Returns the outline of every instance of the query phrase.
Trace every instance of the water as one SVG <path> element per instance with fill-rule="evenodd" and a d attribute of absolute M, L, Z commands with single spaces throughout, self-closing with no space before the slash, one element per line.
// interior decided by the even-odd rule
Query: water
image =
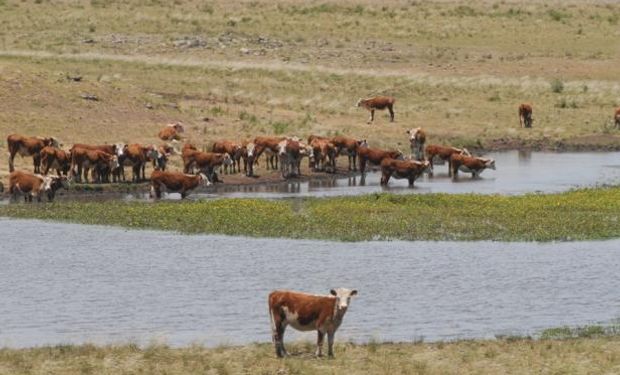
<path fill-rule="evenodd" d="M 426 340 L 493 337 L 497 334 L 532 334 L 549 327 L 607 322 L 620 316 L 620 241 L 553 243 L 445 242 L 375 242 L 353 243 L 197 235 L 192 236 L 150 231 L 130 231 L 114 228 L 0 218 L 0 346 L 23 347 L 47 344 L 92 342 L 101 344 L 134 342 L 142 344 L 160 340 L 174 346 L 196 343 L 212 345 L 271 341 L 266 299 L 270 290 L 284 288 L 322 293 L 339 286 L 359 289 L 359 295 L 353 301 L 336 339 L 362 342 L 370 340 L 409 341 L 422 337 Z M 314 334 L 299 334 L 290 329 L 285 340 L 316 339 Z"/>

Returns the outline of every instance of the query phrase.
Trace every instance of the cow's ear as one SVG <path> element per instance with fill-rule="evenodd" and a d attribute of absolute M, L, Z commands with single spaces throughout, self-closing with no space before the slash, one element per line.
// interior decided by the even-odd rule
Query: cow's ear
<path fill-rule="evenodd" d="M 330 294 L 336 296 L 337 294 L 337 292 L 333 289 L 331 289 L 330 292 Z"/>
<path fill-rule="evenodd" d="M 357 295 L 358 291 L 356 290 L 352 290 L 350 296 L 354 296 Z"/>

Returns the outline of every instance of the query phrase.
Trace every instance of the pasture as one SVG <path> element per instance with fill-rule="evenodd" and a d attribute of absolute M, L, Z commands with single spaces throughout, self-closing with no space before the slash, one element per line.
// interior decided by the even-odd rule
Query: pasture
<path fill-rule="evenodd" d="M 422 125 L 427 131 L 430 143 L 449 143 L 481 150 L 515 148 L 554 149 L 618 149 L 620 139 L 610 120 L 620 100 L 617 39 L 620 6 L 606 2 L 510 2 L 475 1 L 465 5 L 435 1 L 343 2 L 225 2 L 176 1 L 171 4 L 155 1 L 107 2 L 0 1 L 0 20 L 6 27 L 0 38 L 0 128 L 1 134 L 56 135 L 64 144 L 116 142 L 158 143 L 156 132 L 168 121 L 183 121 L 187 126 L 186 140 L 205 146 L 220 138 L 240 140 L 260 135 L 345 135 L 368 139 L 371 146 L 398 148 L 409 152 L 405 129 Z M 374 124 L 366 125 L 367 111 L 353 106 L 358 98 L 378 94 L 395 95 L 396 123 L 389 123 L 387 113 L 380 111 Z M 534 104 L 534 129 L 519 129 L 517 107 L 522 101 Z M 30 160 L 17 160 L 18 167 L 29 167 Z M 6 176 L 6 163 L 0 163 L 0 176 Z M 6 155 L 4 136 L 0 149 Z M 93 94 L 99 101 L 82 98 Z"/>

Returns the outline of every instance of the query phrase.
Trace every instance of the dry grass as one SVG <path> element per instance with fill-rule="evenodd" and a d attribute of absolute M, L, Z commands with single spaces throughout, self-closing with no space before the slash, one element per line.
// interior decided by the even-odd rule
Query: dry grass
<path fill-rule="evenodd" d="M 608 126 L 614 106 L 620 104 L 619 65 L 620 50 L 616 49 L 620 6 L 606 2 L 497 2 L 480 0 L 464 5 L 441 1 L 391 1 L 379 3 L 367 1 L 245 2 L 178 0 L 172 3 L 159 1 L 28 1 L 0 1 L 0 22 L 5 26 L 0 34 L 0 133 L 55 134 L 68 145 L 75 142 L 132 142 L 155 143 L 157 129 L 167 121 L 180 120 L 189 125 L 188 139 L 203 144 L 219 138 L 238 139 L 263 134 L 348 134 L 369 139 L 371 145 L 407 149 L 406 129 L 421 125 L 429 131 L 431 141 L 482 148 L 530 146 L 536 148 L 618 148 L 620 135 Z M 385 92 L 397 96 L 396 123 L 390 124 L 382 113 L 373 126 L 366 125 L 366 111 L 352 107 L 358 97 Z M 519 102 L 534 102 L 534 130 L 519 129 L 516 108 Z M 81 93 L 95 93 L 102 101 L 93 102 L 80 99 Z M 558 78 L 563 84 L 562 92 L 554 92 L 550 84 Z M 82 82 L 67 81 L 66 75 L 82 75 Z M 0 163 L 0 176 L 6 175 L 6 163 Z M 0 141 L 0 152 L 6 153 L 6 145 Z M 29 166 L 29 159 L 17 166 Z"/>
<path fill-rule="evenodd" d="M 0 349 L 0 374 L 156 374 L 334 374 L 567 374 L 610 374 L 620 372 L 620 342 L 617 337 L 603 338 L 587 338 L 557 341 L 521 339 L 424 344 L 379 344 L 373 343 L 365 345 L 337 344 L 335 349 L 336 359 L 317 359 L 312 356 L 312 343 L 301 343 L 290 346 L 292 357 L 282 360 L 276 359 L 270 344 L 258 344 L 242 347 L 223 347 L 208 349 L 198 346 L 175 349 L 164 346 L 152 346 L 141 349 L 134 345 L 96 347 L 92 345 L 74 346 L 69 345 L 18 350 Z"/>

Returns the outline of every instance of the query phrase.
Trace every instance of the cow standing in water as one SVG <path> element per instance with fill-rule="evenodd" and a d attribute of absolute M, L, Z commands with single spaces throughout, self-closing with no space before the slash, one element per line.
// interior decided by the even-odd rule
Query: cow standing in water
<path fill-rule="evenodd" d="M 520 123 L 521 127 L 530 128 L 532 127 L 533 118 L 532 117 L 532 106 L 528 104 L 521 104 L 518 110 Z"/>
<path fill-rule="evenodd" d="M 458 154 L 452 154 L 451 159 L 452 177 L 456 179 L 459 170 L 463 172 L 472 174 L 472 178 L 477 178 L 486 168 L 495 170 L 495 160 L 490 158 L 475 157 Z"/>
<path fill-rule="evenodd" d="M 417 161 L 424 161 L 424 147 L 426 139 L 426 135 L 422 128 L 418 127 L 413 129 L 407 130 L 409 137 L 411 152 L 414 157 Z"/>
<path fill-rule="evenodd" d="M 374 116 L 375 110 L 383 110 L 387 108 L 389 112 L 390 116 L 390 121 L 393 122 L 394 120 L 394 112 L 393 107 L 395 100 L 393 97 L 387 96 L 379 96 L 371 98 L 365 99 L 360 98 L 355 106 L 366 108 L 370 112 L 370 116 L 367 122 L 369 124 L 374 121 Z"/>
<path fill-rule="evenodd" d="M 329 296 L 308 294 L 294 291 L 275 291 L 270 294 L 268 300 L 272 331 L 272 335 L 277 357 L 283 357 L 289 354 L 285 351 L 283 340 L 285 329 L 289 325 L 300 331 L 317 331 L 317 343 L 316 356 L 322 356 L 323 336 L 328 335 L 328 356 L 333 357 L 333 346 L 335 333 L 339 327 L 348 308 L 351 297 L 357 295 L 357 290 L 340 288 L 331 290 Z"/>

